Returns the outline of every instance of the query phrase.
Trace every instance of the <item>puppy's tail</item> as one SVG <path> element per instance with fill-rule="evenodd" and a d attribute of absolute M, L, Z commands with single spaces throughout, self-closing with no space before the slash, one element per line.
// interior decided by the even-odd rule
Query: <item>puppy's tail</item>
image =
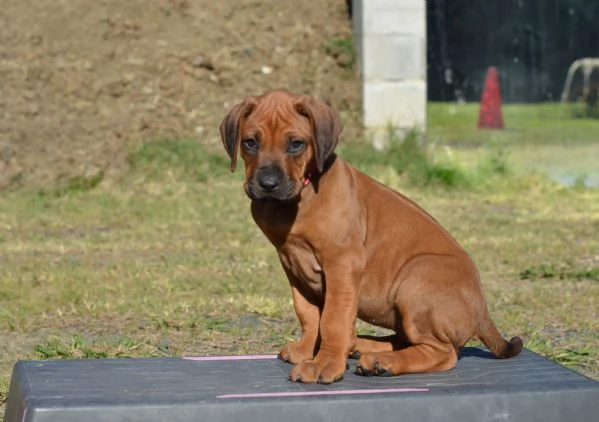
<path fill-rule="evenodd" d="M 487 310 L 485 310 L 477 337 L 485 344 L 485 345 L 497 358 L 502 359 L 509 358 L 517 355 L 523 350 L 523 340 L 519 337 L 513 337 L 509 342 L 504 339 L 497 329 L 490 317 Z"/>

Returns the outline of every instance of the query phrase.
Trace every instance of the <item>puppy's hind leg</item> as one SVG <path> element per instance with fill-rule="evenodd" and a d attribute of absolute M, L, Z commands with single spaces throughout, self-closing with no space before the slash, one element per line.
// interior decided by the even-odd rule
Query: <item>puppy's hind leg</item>
<path fill-rule="evenodd" d="M 398 289 L 396 295 L 396 311 L 401 317 L 400 326 L 396 327 L 396 332 L 404 333 L 410 345 L 404 349 L 363 354 L 358 362 L 356 373 L 363 375 L 393 375 L 442 371 L 454 368 L 458 358 L 458 349 L 464 345 L 475 332 L 476 326 L 476 305 L 481 303 L 481 295 L 476 274 L 471 267 L 463 265 L 463 261 L 456 256 L 427 254 L 415 257 L 404 266 L 397 281 Z"/>
<path fill-rule="evenodd" d="M 457 362 L 457 353 L 453 346 L 435 342 L 416 344 L 401 350 L 388 352 L 366 353 L 361 356 L 356 368 L 356 373 L 359 375 L 371 376 L 372 375 L 397 375 L 409 373 L 420 373 L 442 371 L 454 368 Z"/>
<path fill-rule="evenodd" d="M 390 352 L 408 347 L 409 343 L 403 340 L 396 334 L 385 336 L 379 336 L 361 335 L 357 336 L 354 349 L 350 355 L 353 359 L 359 359 L 364 354 L 371 353 Z"/>

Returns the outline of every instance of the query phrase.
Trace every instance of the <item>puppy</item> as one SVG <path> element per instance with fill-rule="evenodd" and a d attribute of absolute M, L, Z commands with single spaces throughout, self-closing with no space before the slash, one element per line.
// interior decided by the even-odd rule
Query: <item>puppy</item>
<path fill-rule="evenodd" d="M 235 171 L 238 153 L 245 163 L 245 192 L 251 200 L 251 213 L 257 225 L 275 247 L 291 287 L 295 308 L 302 330 L 301 338 L 286 345 L 279 354 L 280 359 L 295 364 L 290 375 L 291 381 L 329 383 L 340 380 L 344 376 L 348 356 L 359 356 L 356 373 L 362 375 L 394 375 L 448 370 L 455 367 L 460 350 L 472 338 L 480 339 L 498 359 L 518 355 L 524 345 L 518 336 L 506 342 L 490 318 L 477 269 L 468 254 L 434 218 L 405 196 L 377 182 L 349 165 L 334 153 L 342 127 L 338 114 L 324 102 L 280 90 L 245 99 L 227 114 L 220 127 L 223 144 L 231 160 L 231 170 Z M 356 318 L 394 331 L 393 335 L 384 337 L 356 336 Z"/>

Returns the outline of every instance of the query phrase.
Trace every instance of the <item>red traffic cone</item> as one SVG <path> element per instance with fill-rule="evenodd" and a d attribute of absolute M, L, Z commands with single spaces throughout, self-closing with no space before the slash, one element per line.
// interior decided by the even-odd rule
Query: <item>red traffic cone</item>
<path fill-rule="evenodd" d="M 504 125 L 502 113 L 502 101 L 500 84 L 498 72 L 495 67 L 490 67 L 487 72 L 484 90 L 481 100 L 481 105 L 478 124 L 478 128 L 485 128 L 500 129 L 504 128 Z"/>

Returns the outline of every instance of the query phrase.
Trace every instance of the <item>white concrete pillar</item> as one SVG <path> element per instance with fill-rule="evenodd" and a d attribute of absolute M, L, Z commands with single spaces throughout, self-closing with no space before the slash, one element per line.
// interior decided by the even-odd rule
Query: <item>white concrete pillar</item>
<path fill-rule="evenodd" d="M 401 134 L 415 128 L 424 131 L 426 127 L 427 108 L 426 61 L 426 0 L 352 0 L 353 25 L 357 59 L 362 82 L 363 104 L 363 123 L 367 134 L 377 147 L 382 147 L 387 139 L 390 127 Z"/>

